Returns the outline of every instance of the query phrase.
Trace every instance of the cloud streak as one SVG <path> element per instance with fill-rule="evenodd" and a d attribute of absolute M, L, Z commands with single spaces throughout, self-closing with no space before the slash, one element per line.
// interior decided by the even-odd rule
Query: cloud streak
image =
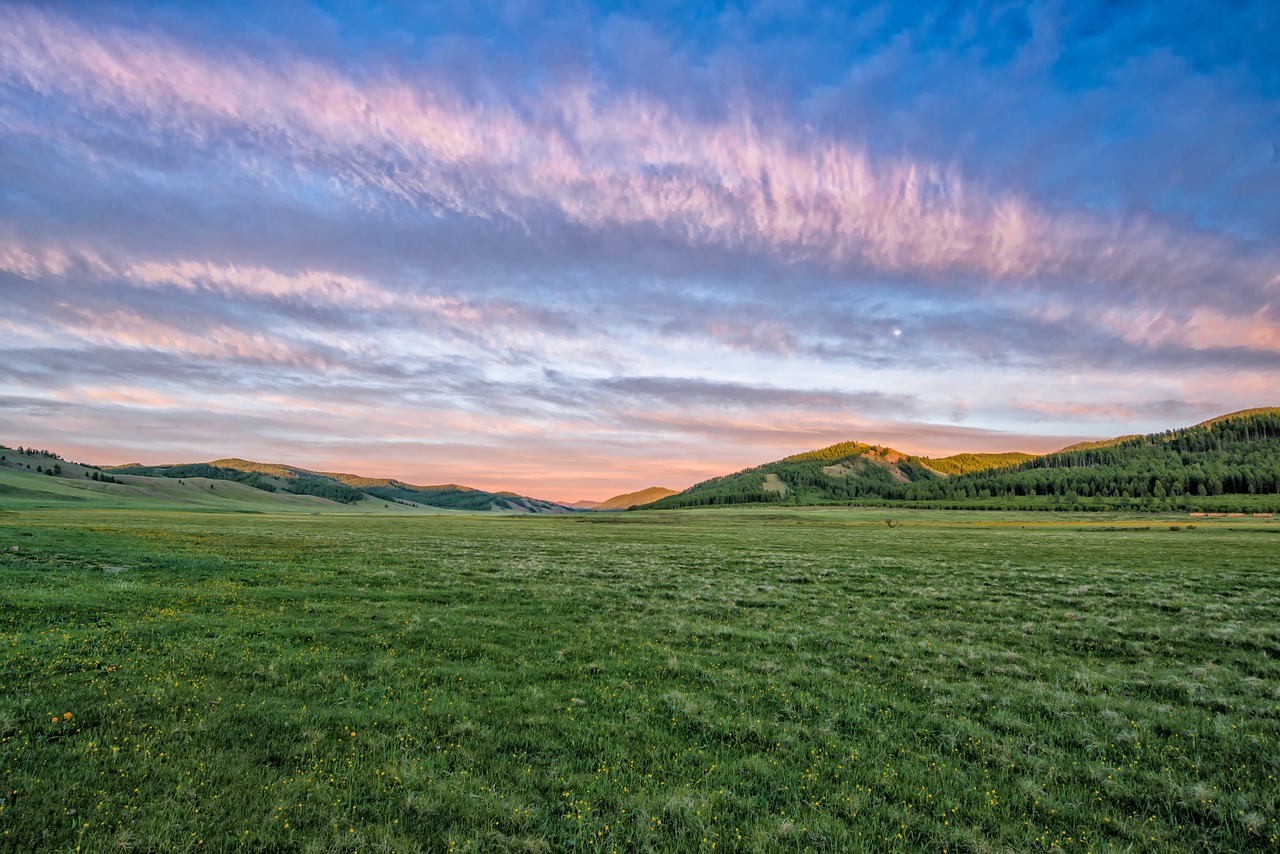
<path fill-rule="evenodd" d="M 510 219 L 527 228 L 548 212 L 586 229 L 649 228 L 689 246 L 771 254 L 788 260 L 906 275 L 969 277 L 1025 285 L 1048 280 L 1174 291 L 1193 303 L 1206 276 L 1228 274 L 1236 287 L 1257 294 L 1277 273 L 1276 258 L 1240 259 L 1231 241 L 1208 234 L 1173 233 L 1150 221 L 1121 222 L 1079 214 L 1050 215 L 1013 194 L 992 195 L 943 164 L 905 158 L 873 158 L 857 147 L 757 117 L 746 104 L 721 122 L 700 121 L 639 93 L 604 93 L 582 83 L 566 83 L 516 99 L 474 103 L 454 93 L 446 80 L 411 81 L 387 75 L 360 82 L 311 61 L 285 56 L 270 63 L 240 54 L 210 56 L 159 35 L 95 28 L 20 7 L 11 10 L 0 43 L 0 65 L 11 84 L 41 98 L 66 99 L 90 117 L 202 151 L 230 138 L 245 159 L 263 153 L 335 177 L 356 202 L 399 203 L 467 216 Z"/>
<path fill-rule="evenodd" d="M 1275 401 L 1280 394 L 1280 263 L 1273 211 L 1248 195 L 1275 182 L 1250 165 L 1226 164 L 1230 144 L 1280 139 L 1280 111 L 1258 106 L 1268 78 L 1258 55 L 1233 72 L 1194 51 L 1172 58 L 1135 40 L 1110 72 L 1059 64 L 1097 59 L 1051 8 L 921 24 L 881 9 L 823 28 L 764 5 L 722 14 L 706 32 L 682 32 L 679 13 L 648 22 L 571 10 L 556 22 L 495 17 L 497 30 L 424 36 L 414 55 L 298 38 L 198 38 L 190 9 L 150 18 L 11 3 L 0 10 L 0 389 L 0 432 L 24 443 L 75 441 L 74 431 L 49 424 L 51 406 L 79 430 L 127 435 L 130 417 L 148 425 L 145 448 L 169 429 L 193 438 L 160 443 L 175 453 L 253 456 L 270 449 L 283 462 L 353 468 L 415 458 L 398 476 L 537 491 L 538 477 L 563 498 L 686 482 L 850 437 L 917 451 L 1047 449 L 1064 440 L 1171 426 L 1169 420 Z M 317 14 L 300 7 L 258 20 L 268 30 L 323 33 Z M 1229 139 L 1198 148 L 1186 123 L 1211 114 Z M 1141 24 L 1100 22 L 1103 43 Z M 1183 98 L 1195 116 L 1152 113 Z M 515 61 L 499 47 L 528 32 Z"/>

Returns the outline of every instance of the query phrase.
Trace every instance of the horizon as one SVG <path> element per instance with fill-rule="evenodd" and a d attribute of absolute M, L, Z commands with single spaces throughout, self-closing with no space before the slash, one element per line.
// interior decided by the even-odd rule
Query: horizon
<path fill-rule="evenodd" d="M 488 482 L 472 476 L 472 482 L 406 477 L 393 473 L 358 471 L 340 466 L 326 467 L 311 465 L 304 462 L 287 462 L 234 454 L 218 456 L 198 455 L 189 459 L 162 461 L 132 460 L 110 462 L 86 458 L 76 459 L 74 454 L 36 444 L 18 442 L 11 448 L 25 448 L 26 452 L 43 451 L 53 452 L 66 461 L 98 465 L 108 468 L 131 465 L 157 467 L 196 464 L 213 464 L 225 461 L 234 461 L 266 465 L 289 466 L 318 474 L 351 475 L 376 479 L 394 480 L 418 487 L 458 486 L 496 493 L 516 493 L 528 498 L 547 500 L 567 506 L 585 503 L 599 504 L 614 498 L 654 488 L 671 488 L 663 484 L 651 484 L 603 496 L 573 499 L 550 498 L 535 486 L 530 492 L 503 487 L 500 482 Z M 909 456 L 933 459 L 968 453 L 1003 453 L 971 450 L 959 450 L 931 454 L 895 447 L 890 443 L 863 443 L 874 448 L 878 447 Z M 1207 424 L 1230 416 L 1280 409 L 1268 404 L 1217 415 L 1202 423 Z M 775 460 L 759 461 L 740 468 L 711 475 L 717 477 L 732 474 L 747 468 L 778 462 L 791 454 L 786 454 Z M 1038 456 L 1064 451 L 1077 443 L 1069 442 L 1040 451 L 1025 452 Z M 1153 432 L 1157 433 L 1203 425 L 1173 425 Z M 1105 440 L 1125 438 L 1126 433 L 1094 438 Z M 674 492 L 679 493 L 696 485 L 692 482 L 675 488 Z M 820 450 L 830 446 L 824 446 L 793 452 L 798 453 Z M 1003 452 L 1017 452 L 1017 448 L 1006 448 Z"/>
<path fill-rule="evenodd" d="M 136 459 L 107 460 L 86 456 L 96 446 L 71 444 L 72 451 L 38 443 L 8 439 L 0 444 L 32 450 L 48 450 L 69 461 L 108 467 L 136 464 L 147 466 L 158 466 L 206 463 L 234 459 L 269 465 L 284 465 L 320 473 L 351 474 L 365 477 L 392 479 L 418 486 L 454 485 L 478 489 L 488 492 L 515 492 L 525 497 L 548 500 L 567 505 L 587 501 L 600 503 L 614 497 L 656 487 L 669 488 L 680 492 L 707 478 L 730 474 L 742 469 L 773 462 L 789 455 L 818 449 L 818 447 L 796 449 L 774 459 L 753 461 L 732 469 L 723 470 L 680 485 L 650 483 L 602 495 L 573 498 L 552 497 L 533 480 L 528 490 L 514 487 L 499 474 L 487 472 L 469 472 L 466 479 L 447 479 L 407 476 L 397 471 L 367 471 L 340 465 L 322 466 L 306 462 L 262 458 L 249 454 L 197 454 L 189 458 L 160 460 Z M 866 443 L 890 446 L 894 450 L 911 456 L 940 457 L 975 451 L 958 450 L 947 453 L 926 454 L 895 447 L 885 442 Z M 1029 451 L 1038 455 L 1059 450 L 1071 442 L 1041 451 Z M 1004 451 L 1017 451 L 1022 449 L 1008 448 Z"/>
<path fill-rule="evenodd" d="M 158 6 L 6 4 L 0 15 L 0 437 L 102 465 L 242 459 L 582 502 L 659 486 L 675 488 L 850 439 L 932 458 L 966 452 L 1048 452 L 1082 441 L 1156 432 L 1280 400 L 1280 61 L 1265 46 L 1280 35 L 1280 6 L 1248 2 L 1227 11 L 1159 4 L 949 8 L 927 4 L 846 10 L 755 4 L 715 11 L 681 7 L 630 13 L 558 4 L 317 7 L 177 3 Z"/>
<path fill-rule="evenodd" d="M 730 474 L 739 470 L 776 461 L 792 454 L 815 450 L 827 445 L 796 449 L 767 460 L 757 460 L 678 485 L 650 483 L 602 495 L 573 498 L 552 497 L 533 480 L 528 490 L 510 487 L 509 480 L 503 480 L 501 474 L 489 472 L 467 472 L 467 479 L 448 479 L 408 476 L 399 471 L 367 471 L 340 465 L 321 466 L 303 460 L 291 461 L 261 458 L 252 454 L 222 454 L 196 453 L 193 457 L 177 459 L 134 459 L 106 460 L 84 455 L 97 446 L 72 444 L 73 451 L 38 443 L 7 439 L 0 444 L 32 450 L 49 450 L 70 461 L 110 467 L 133 464 L 157 466 L 205 463 L 234 459 L 269 465 L 285 465 L 320 473 L 352 474 L 365 477 L 392 479 L 418 486 L 458 485 L 493 492 L 515 492 L 527 497 L 549 500 L 566 505 L 587 501 L 600 503 L 614 497 L 656 487 L 669 488 L 680 492 L 707 478 Z M 975 451 L 971 449 L 929 454 L 896 447 L 888 442 L 863 442 L 867 444 L 887 446 L 898 452 L 913 456 L 940 457 Z M 1029 451 L 1037 455 L 1056 451 L 1072 443 L 1067 442 L 1041 451 Z M 1007 448 L 1003 451 L 1016 451 L 1020 448 Z"/>

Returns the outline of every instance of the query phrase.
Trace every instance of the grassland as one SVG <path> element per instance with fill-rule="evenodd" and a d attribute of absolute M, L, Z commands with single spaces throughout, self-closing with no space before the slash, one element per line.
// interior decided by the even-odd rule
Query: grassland
<path fill-rule="evenodd" d="M 0 848 L 16 851 L 197 850 L 434 851 L 1276 850 L 1280 833 L 1280 521 L 1109 516 L 803 509 L 507 518 L 273 515 L 38 509 L 0 513 Z"/>
<path fill-rule="evenodd" d="M 419 515 L 424 514 L 458 514 L 456 510 L 395 503 L 367 496 L 351 504 L 342 504 L 310 495 L 266 492 L 241 483 L 198 477 L 179 479 L 133 475 L 111 475 L 113 482 L 99 482 L 84 477 L 85 471 L 96 471 L 77 464 L 64 462 L 65 476 L 47 476 L 0 465 L 0 509 L 126 510 L 149 512 L 180 510 L 220 513 L 286 514 L 290 513 Z"/>

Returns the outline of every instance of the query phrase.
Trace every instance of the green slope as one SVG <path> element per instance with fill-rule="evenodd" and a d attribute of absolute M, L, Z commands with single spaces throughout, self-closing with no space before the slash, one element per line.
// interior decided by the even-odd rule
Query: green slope
<path fill-rule="evenodd" d="M 1220 507 L 1245 511 L 1280 508 L 1280 409 L 1262 408 L 1229 414 L 1191 427 L 1097 443 L 1087 443 L 1029 460 L 1015 467 L 961 477 L 942 483 L 901 490 L 900 497 L 909 500 L 954 500 L 958 498 L 1037 498 L 1112 506 L 1140 504 L 1156 507 Z"/>
<path fill-rule="evenodd" d="M 238 458 L 226 458 L 206 463 L 169 465 L 146 467 L 137 465 L 112 468 L 113 473 L 141 474 L 171 478 L 186 478 L 196 476 L 232 481 L 270 492 L 275 491 L 314 496 L 349 505 L 371 500 L 405 506 L 477 512 L 524 513 L 561 513 L 570 511 L 561 505 L 508 492 L 494 493 L 453 484 L 421 486 L 387 478 L 372 478 L 348 473 L 315 471 L 287 465 L 262 463 Z"/>
<path fill-rule="evenodd" d="M 1032 455 L 1021 453 L 989 454 L 961 454 L 939 459 L 908 455 L 887 447 L 856 442 L 843 442 L 820 449 L 792 455 L 778 461 L 700 483 L 683 492 L 654 502 L 650 507 L 661 508 L 783 501 L 810 503 L 855 500 L 882 496 L 905 484 L 940 479 L 952 475 L 1014 465 L 1032 459 Z"/>
<path fill-rule="evenodd" d="M 683 492 L 649 506 L 663 508 L 767 502 L 825 503 L 847 501 L 929 503 L 980 507 L 1069 506 L 1102 509 L 1123 507 L 1248 510 L 1280 510 L 1280 408 L 1260 408 L 1230 414 L 1191 427 L 1154 434 L 1074 445 L 1059 452 L 1037 457 L 1025 454 L 963 454 L 937 459 L 905 455 L 892 449 L 853 442 L 842 443 L 700 483 Z"/>
<path fill-rule="evenodd" d="M 363 487 L 364 493 L 384 498 L 433 506 L 483 512 L 489 511 L 517 513 L 562 513 L 569 512 L 568 508 L 553 502 L 530 498 L 512 493 L 491 493 L 458 485 L 432 486 L 421 486 L 390 480 L 387 484 Z"/>
<path fill-rule="evenodd" d="M 132 475 L 113 475 L 117 483 L 97 482 L 84 477 L 80 467 L 73 469 L 65 463 L 63 476 L 49 476 L 0 464 L 0 508 L 34 508 L 70 507 L 96 509 L 183 509 L 203 511 L 278 513 L 283 512 L 367 512 L 375 508 L 358 505 L 343 505 L 313 497 L 267 492 L 240 483 L 200 477 L 177 479 Z"/>
<path fill-rule="evenodd" d="M 1256 407 L 1226 414 L 1209 419 L 1194 426 L 1203 427 L 1211 426 L 1219 422 L 1230 421 L 1245 418 L 1249 418 L 1257 416 L 1280 416 L 1280 407 Z"/>
<path fill-rule="evenodd" d="M 813 451 L 793 455 L 778 461 L 702 482 L 678 494 L 660 500 L 648 506 L 657 509 L 709 505 L 719 505 L 788 500 L 810 502 L 856 499 L 876 495 L 898 484 L 944 476 L 930 468 L 923 458 L 907 456 L 891 449 L 854 442 L 846 442 Z"/>
<path fill-rule="evenodd" d="M 1034 459 L 1035 455 L 1019 452 L 1009 452 L 1005 453 L 963 453 L 941 458 L 922 458 L 928 467 L 939 473 L 949 475 L 959 475 L 1015 466 Z"/>

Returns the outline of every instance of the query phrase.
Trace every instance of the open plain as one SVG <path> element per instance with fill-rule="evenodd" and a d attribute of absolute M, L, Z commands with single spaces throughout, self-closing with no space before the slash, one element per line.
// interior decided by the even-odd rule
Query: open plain
<path fill-rule="evenodd" d="M 1280 521 L 1180 517 L 795 508 L 631 513 L 549 517 L 381 516 L 40 509 L 0 511 L 0 845 L 5 850 L 613 851 L 618 850 L 1274 850 L 1280 838 Z"/>

